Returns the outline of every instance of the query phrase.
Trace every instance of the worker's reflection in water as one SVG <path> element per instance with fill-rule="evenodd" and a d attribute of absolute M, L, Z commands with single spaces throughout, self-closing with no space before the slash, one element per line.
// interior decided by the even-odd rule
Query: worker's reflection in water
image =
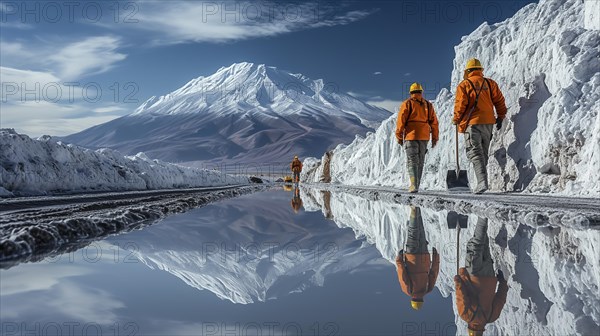
<path fill-rule="evenodd" d="M 300 192 L 299 187 L 296 186 L 294 189 L 293 197 L 291 201 L 291 205 L 294 212 L 297 213 L 302 209 L 303 204 L 302 200 L 300 196 Z"/>
<path fill-rule="evenodd" d="M 324 214 L 325 218 L 332 220 L 333 220 L 333 214 L 331 210 L 331 204 L 330 206 L 331 200 L 331 192 L 328 190 L 322 190 L 321 193 L 323 198 Z"/>
<path fill-rule="evenodd" d="M 411 297 L 411 305 L 413 309 L 418 310 L 422 307 L 425 295 L 433 290 L 438 276 L 440 259 L 436 248 L 432 248 L 432 257 L 428 250 L 428 243 L 426 237 L 420 208 L 416 207 L 410 207 L 410 218 L 408 223 L 407 236 L 405 248 L 399 252 L 396 258 L 396 262 L 398 277 L 402 290 Z"/>
<path fill-rule="evenodd" d="M 458 274 L 454 278 L 456 289 L 456 300 L 457 310 L 462 319 L 467 322 L 469 335 L 474 336 L 483 335 L 486 324 L 493 322 L 499 317 L 505 303 L 508 289 L 507 282 L 504 278 L 502 271 L 494 272 L 494 264 L 490 252 L 490 244 L 487 232 L 488 224 L 487 218 L 479 218 L 473 236 L 468 242 L 464 268 L 458 268 Z"/>

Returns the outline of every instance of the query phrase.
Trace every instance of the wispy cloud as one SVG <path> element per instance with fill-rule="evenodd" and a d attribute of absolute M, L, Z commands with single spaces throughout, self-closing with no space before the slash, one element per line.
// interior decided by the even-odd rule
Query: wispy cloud
<path fill-rule="evenodd" d="M 412 75 L 410 72 L 408 72 L 403 75 L 406 77 L 408 77 Z"/>
<path fill-rule="evenodd" d="M 19 41 L 0 41 L 0 47 L 2 51 L 2 61 L 1 66 L 40 71 L 45 71 L 63 80 L 73 80 L 105 72 L 113 68 L 116 63 L 125 59 L 127 55 L 117 51 L 121 45 L 120 38 L 112 36 L 95 36 L 69 42 L 38 42 L 25 44 Z"/>
<path fill-rule="evenodd" d="M 374 75 L 380 75 L 383 73 L 379 71 L 377 71 L 372 74 Z"/>
<path fill-rule="evenodd" d="M 33 25 L 20 22 L 6 22 L 0 21 L 0 28 L 5 29 L 15 29 L 24 30 L 33 29 L 34 27 Z"/>
<path fill-rule="evenodd" d="M 63 317 L 68 320 L 85 321 L 89 320 L 100 325 L 110 325 L 117 319 L 119 309 L 124 307 L 123 303 L 105 291 L 97 289 L 91 289 L 81 285 L 81 281 L 72 279 L 84 275 L 93 274 L 93 272 L 83 267 L 56 265 L 50 265 L 45 263 L 30 265 L 24 265 L 19 272 L 11 272 L 2 275 L 2 291 L 3 295 L 2 304 L 3 308 L 10 307 L 10 309 L 3 309 L 3 318 L 11 320 L 18 320 L 24 316 L 30 316 L 34 319 L 39 317 L 46 316 L 51 312 L 55 317 Z M 39 300 L 35 305 L 31 305 L 32 300 Z"/>
<path fill-rule="evenodd" d="M 402 102 L 403 101 L 399 101 L 387 99 L 383 99 L 381 100 L 367 100 L 366 102 L 371 105 L 377 106 L 385 109 L 391 112 L 393 112 L 397 113 Z"/>
<path fill-rule="evenodd" d="M 88 76 L 105 72 L 111 69 L 116 63 L 125 59 L 126 55 L 116 51 L 120 46 L 120 39 L 112 36 L 100 36 L 87 38 L 81 41 L 70 43 L 53 55 L 49 55 L 49 60 L 56 65 L 59 76 L 65 79 L 75 79 L 84 75 Z"/>
<path fill-rule="evenodd" d="M 18 131 L 33 136 L 51 133 L 55 135 L 68 135 L 100 123 L 108 121 L 127 113 L 129 111 L 123 106 L 118 106 L 108 103 L 85 101 L 81 87 L 68 87 L 57 77 L 50 73 L 46 72 L 0 67 L 0 78 L 2 78 L 2 93 L 1 98 L 2 108 L 0 112 L 0 127 L 7 127 L 14 128 Z"/>
<path fill-rule="evenodd" d="M 385 109 L 391 112 L 398 112 L 400 104 L 403 102 L 401 101 L 391 99 L 387 99 L 381 96 L 373 96 L 372 94 L 358 93 L 359 92 L 348 91 L 347 94 L 365 102 L 371 105 L 377 106 Z"/>
<path fill-rule="evenodd" d="M 368 95 L 352 91 L 348 91 L 347 94 L 358 99 L 363 100 L 367 99 L 368 98 L 372 96 Z"/>
<path fill-rule="evenodd" d="M 261 37 L 273 36 L 308 29 L 345 25 L 363 19 L 374 11 L 350 11 L 342 13 L 336 13 L 336 8 L 324 6 L 318 3 L 295 3 L 289 4 L 258 2 L 224 2 L 182 1 L 158 2 L 140 2 L 140 11 L 136 16 L 139 22 L 130 26 L 137 29 L 141 29 L 153 32 L 155 37 L 154 44 L 172 44 L 190 42 L 226 42 Z"/>

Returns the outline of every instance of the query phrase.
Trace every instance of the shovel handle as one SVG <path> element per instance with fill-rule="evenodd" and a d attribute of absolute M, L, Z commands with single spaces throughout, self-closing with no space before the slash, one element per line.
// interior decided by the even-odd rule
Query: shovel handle
<path fill-rule="evenodd" d="M 460 243 L 459 245 L 460 237 L 460 229 L 461 231 L 460 223 L 456 223 L 458 224 L 457 229 L 457 246 L 456 255 L 457 253 L 456 262 L 456 273 L 458 276 L 459 272 L 459 257 Z"/>
<path fill-rule="evenodd" d="M 456 167 L 456 174 L 458 178 L 460 170 L 459 153 L 459 138 L 458 125 L 455 125 L 455 147 Z"/>

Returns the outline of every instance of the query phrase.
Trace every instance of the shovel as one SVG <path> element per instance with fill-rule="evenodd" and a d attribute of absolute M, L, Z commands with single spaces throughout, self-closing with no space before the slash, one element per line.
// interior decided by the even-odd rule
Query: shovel
<path fill-rule="evenodd" d="M 456 252 L 457 254 L 456 259 L 457 275 L 459 270 L 459 264 L 460 234 L 461 228 L 467 228 L 468 220 L 468 216 L 460 214 L 454 211 L 449 211 L 447 215 L 447 224 L 449 229 L 457 229 L 457 239 L 456 237 L 457 244 L 457 248 Z"/>
<path fill-rule="evenodd" d="M 449 229 L 464 228 L 462 229 L 467 228 L 468 220 L 468 216 L 466 215 L 458 214 L 457 212 L 453 211 L 449 211 L 447 215 L 447 225 Z"/>
<path fill-rule="evenodd" d="M 461 228 L 467 228 L 468 220 L 468 216 L 460 214 L 454 211 L 449 211 L 447 215 L 447 225 L 449 229 L 457 229 L 457 255 L 456 260 L 457 274 L 459 269 L 459 255 L 460 243 L 459 245 L 460 237 L 460 232 Z"/>
<path fill-rule="evenodd" d="M 460 226 L 458 226 L 457 231 L 457 239 L 456 262 L 456 275 L 460 274 L 459 273 L 459 269 L 460 245 Z"/>
<path fill-rule="evenodd" d="M 455 143 L 456 166 L 456 170 L 449 170 L 447 173 L 446 183 L 447 181 L 447 187 L 449 191 L 470 190 L 469 185 L 467 174 L 467 170 L 460 170 L 459 153 L 459 146 L 458 125 L 456 125 L 455 132 L 455 137 L 456 145 Z"/>

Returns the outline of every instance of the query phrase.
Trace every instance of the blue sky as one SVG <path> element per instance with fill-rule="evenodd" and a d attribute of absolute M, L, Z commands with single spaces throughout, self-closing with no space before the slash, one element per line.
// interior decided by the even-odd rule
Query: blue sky
<path fill-rule="evenodd" d="M 165 94 L 180 87 L 193 78 L 214 73 L 220 67 L 243 61 L 266 64 L 332 83 L 341 91 L 350 93 L 366 101 L 391 109 L 407 96 L 406 89 L 414 81 L 423 82 L 428 98 L 433 99 L 441 87 L 448 87 L 453 63 L 455 45 L 483 22 L 495 23 L 504 20 L 532 1 L 524 0 L 502 1 L 386 1 L 316 2 L 148 1 L 70 1 L 64 2 L 0 1 L 0 80 L 2 84 L 0 127 L 10 127 L 33 136 L 44 134 L 66 135 L 129 113 L 151 96 Z"/>

